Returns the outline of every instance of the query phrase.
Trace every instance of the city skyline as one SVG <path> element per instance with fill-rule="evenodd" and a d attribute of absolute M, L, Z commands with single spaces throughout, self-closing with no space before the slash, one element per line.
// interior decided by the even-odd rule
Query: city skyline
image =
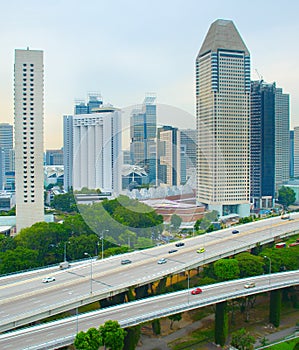
<path fill-rule="evenodd" d="M 1 122 L 13 123 L 13 57 L 14 49 L 23 49 L 27 47 L 44 51 L 45 61 L 45 148 L 60 148 L 63 143 L 63 115 L 72 114 L 75 98 L 86 98 L 88 91 L 99 91 L 105 100 L 120 108 L 138 104 L 146 92 L 155 92 L 157 96 L 157 105 L 162 104 L 174 106 L 190 113 L 189 125 L 183 125 L 182 118 L 170 120 L 172 125 L 181 128 L 195 126 L 195 95 L 194 62 L 201 39 L 206 36 L 208 25 L 218 18 L 230 19 L 234 22 L 250 49 L 252 63 L 251 79 L 256 80 L 262 76 L 267 83 L 275 82 L 290 95 L 291 127 L 299 125 L 299 98 L 296 88 L 298 72 L 296 49 L 293 44 L 296 40 L 299 24 L 296 23 L 296 15 L 299 5 L 294 1 L 290 1 L 282 8 L 277 4 L 267 1 L 260 3 L 253 1 L 249 7 L 244 8 L 234 1 L 224 3 L 217 1 L 204 7 L 202 3 L 191 0 L 182 6 L 180 1 L 153 2 L 150 7 L 138 1 L 102 3 L 91 1 L 88 5 L 80 4 L 75 5 L 70 1 L 54 1 L 42 5 L 35 0 L 29 0 L 25 8 L 18 0 L 13 3 L 3 4 L 2 38 L 1 53 L 2 64 L 0 70 Z M 162 124 L 170 124 L 167 118 L 161 120 L 158 112 L 157 117 Z M 292 47 L 291 54 L 285 55 Z"/>

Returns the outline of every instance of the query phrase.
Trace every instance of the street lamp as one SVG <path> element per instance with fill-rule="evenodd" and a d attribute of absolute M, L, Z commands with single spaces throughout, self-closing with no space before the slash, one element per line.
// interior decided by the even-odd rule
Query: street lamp
<path fill-rule="evenodd" d="M 89 253 L 85 252 L 84 253 L 85 256 L 89 256 L 90 260 L 90 294 L 92 294 L 92 257 Z"/>
<path fill-rule="evenodd" d="M 68 241 L 66 242 L 64 242 L 64 262 L 68 261 L 67 260 L 66 251 L 66 245 L 71 242 Z"/>
<path fill-rule="evenodd" d="M 104 253 L 104 232 L 106 232 L 104 231 L 109 232 L 109 230 L 103 230 L 102 233 L 101 239 L 102 241 L 102 245 L 101 258 L 103 261 Z"/>
<path fill-rule="evenodd" d="M 263 257 L 269 260 L 269 276 L 270 274 L 269 279 L 269 285 L 270 283 L 271 269 L 271 258 L 267 256 L 265 256 Z"/>

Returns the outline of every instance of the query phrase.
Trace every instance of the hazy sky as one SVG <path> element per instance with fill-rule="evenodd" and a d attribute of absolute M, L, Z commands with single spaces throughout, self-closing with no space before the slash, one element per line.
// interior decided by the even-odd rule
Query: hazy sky
<path fill-rule="evenodd" d="M 266 82 L 276 82 L 278 87 L 282 87 L 283 91 L 290 94 L 291 114 L 291 127 L 299 125 L 299 39 L 299 2 L 295 0 L 276 1 L 272 0 L 253 0 L 249 1 L 231 0 L 216 0 L 212 1 L 196 0 L 126 0 L 80 0 L 13 0 L 1 1 L 0 42 L 0 121 L 13 123 L 13 65 L 15 48 L 24 49 L 28 46 L 32 49 L 44 50 L 45 79 L 45 148 L 60 148 L 63 142 L 62 135 L 62 115 L 73 113 L 74 99 L 79 98 L 86 98 L 88 92 L 98 91 L 102 94 L 104 101 L 122 108 L 141 103 L 146 92 L 155 92 L 157 96 L 157 103 L 173 106 L 188 112 L 191 118 L 174 118 L 172 114 L 158 116 L 158 121 L 183 128 L 195 126 L 194 110 L 195 104 L 195 58 L 211 23 L 218 18 L 233 20 L 251 54 L 252 79 L 258 79 L 256 69 Z"/>

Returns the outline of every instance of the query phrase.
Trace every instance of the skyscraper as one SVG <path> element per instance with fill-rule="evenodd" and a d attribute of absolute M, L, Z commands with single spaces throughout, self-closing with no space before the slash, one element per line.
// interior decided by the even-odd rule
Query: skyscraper
<path fill-rule="evenodd" d="M 0 146 L 3 150 L 5 154 L 5 172 L 12 171 L 14 167 L 11 163 L 10 153 L 13 148 L 13 126 L 7 123 L 0 123 Z"/>
<path fill-rule="evenodd" d="M 91 189 L 98 189 L 110 191 L 118 195 L 121 190 L 121 169 L 122 163 L 121 140 L 121 122 L 120 111 L 115 107 L 102 105 L 98 108 L 93 110 L 93 113 L 87 114 L 77 114 L 73 116 L 64 116 L 64 161 L 65 175 L 64 184 L 66 190 L 71 187 L 75 190 L 80 190 L 84 187 Z"/>
<path fill-rule="evenodd" d="M 44 178 L 43 171 L 43 112 L 44 78 L 43 51 L 37 50 L 30 50 L 15 50 L 14 81 L 14 112 L 15 140 L 15 160 L 16 182 L 16 227 L 18 232 L 22 229 L 30 226 L 37 222 L 44 221 L 44 189 L 43 182 Z"/>
<path fill-rule="evenodd" d="M 276 83 L 268 84 L 262 81 L 251 81 L 251 200 L 255 208 L 272 207 L 279 188 L 289 180 L 290 155 L 289 130 L 289 94 L 282 94 L 282 89 L 276 87 Z"/>
<path fill-rule="evenodd" d="M 64 190 L 69 191 L 70 189 L 73 185 L 73 116 L 71 115 L 67 115 L 63 116 L 63 154 L 64 160 L 63 158 L 64 172 Z"/>
<path fill-rule="evenodd" d="M 181 159 L 180 132 L 178 129 L 171 126 L 165 126 L 158 128 L 157 137 L 157 150 L 158 148 L 157 157 L 157 186 L 162 185 L 172 186 L 176 186 L 180 185 L 181 179 L 180 180 L 181 170 Z"/>
<path fill-rule="evenodd" d="M 197 200 L 207 205 L 209 209 L 216 210 L 222 215 L 233 213 L 237 213 L 241 216 L 248 216 L 250 212 L 249 196 L 250 174 L 250 54 L 233 22 L 229 20 L 217 19 L 210 27 L 196 59 L 196 107 L 198 138 L 197 191 Z"/>
<path fill-rule="evenodd" d="M 298 178 L 299 176 L 299 127 L 294 127 L 293 136 L 294 155 L 294 166 L 293 177 Z"/>
<path fill-rule="evenodd" d="M 144 167 L 149 176 L 149 183 L 155 183 L 156 179 L 156 140 L 157 134 L 156 111 L 156 96 L 153 94 L 147 94 L 145 98 L 142 106 L 137 108 L 132 111 L 130 121 L 130 140 L 131 138 L 130 148 L 132 163 L 139 166 Z"/>

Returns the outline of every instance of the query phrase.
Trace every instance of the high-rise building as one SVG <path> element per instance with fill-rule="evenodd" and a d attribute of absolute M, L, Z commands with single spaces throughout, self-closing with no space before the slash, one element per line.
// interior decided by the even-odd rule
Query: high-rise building
<path fill-rule="evenodd" d="M 221 215 L 236 213 L 243 217 L 250 214 L 250 200 L 249 196 L 250 186 L 250 54 L 233 22 L 229 20 L 217 19 L 210 27 L 196 59 L 196 107 L 198 138 L 197 165 L 197 200 L 207 205 L 210 210 L 217 210 Z"/>
<path fill-rule="evenodd" d="M 180 129 L 180 140 L 182 153 L 181 154 L 181 182 L 184 183 L 190 178 L 191 174 L 195 173 L 196 171 L 197 144 L 197 129 Z"/>
<path fill-rule="evenodd" d="M 37 50 L 30 50 L 15 50 L 14 81 L 14 115 L 15 137 L 15 164 L 16 198 L 16 226 L 17 232 L 38 222 L 44 221 L 44 195 L 43 152 L 43 111 L 44 89 L 44 78 L 43 51 Z"/>
<path fill-rule="evenodd" d="M 63 158 L 64 172 L 64 190 L 69 191 L 73 186 L 73 116 L 71 115 L 66 115 L 64 116 L 63 117 L 63 154 L 64 160 Z"/>
<path fill-rule="evenodd" d="M 299 127 L 294 127 L 293 136 L 294 157 L 294 164 L 293 177 L 298 178 L 299 176 Z"/>
<path fill-rule="evenodd" d="M 77 100 L 75 101 L 74 114 L 89 114 L 93 113 L 93 110 L 98 108 L 102 106 L 103 104 L 103 102 L 101 94 L 97 92 L 93 92 L 88 94 L 88 100 L 87 104 L 84 100 Z"/>
<path fill-rule="evenodd" d="M 121 172 L 122 160 L 121 143 L 122 137 L 121 132 L 121 115 L 120 110 L 111 106 L 106 106 L 102 105 L 98 108 L 94 108 L 92 113 L 82 114 L 76 114 L 73 116 L 64 116 L 64 186 L 67 191 L 71 186 L 75 190 L 80 190 L 84 187 L 91 189 L 99 189 L 111 192 L 115 194 L 119 194 L 121 190 Z"/>
<path fill-rule="evenodd" d="M 290 130 L 290 162 L 290 176 L 289 174 L 290 179 L 294 178 L 294 130 Z"/>
<path fill-rule="evenodd" d="M 268 84 L 261 80 L 251 82 L 251 192 L 251 200 L 255 208 L 259 208 L 272 207 L 279 188 L 289 180 L 290 153 L 289 142 L 289 94 L 282 94 L 282 89 L 276 87 L 276 83 Z"/>
<path fill-rule="evenodd" d="M 157 181 L 156 185 L 159 186 L 159 185 L 176 186 L 180 185 L 181 181 L 180 174 L 181 176 L 181 155 L 180 136 L 180 132 L 178 129 L 171 126 L 165 126 L 158 128 L 157 135 Z"/>
<path fill-rule="evenodd" d="M 45 165 L 63 165 L 64 160 L 63 155 L 63 150 L 61 149 L 52 149 L 50 150 L 46 150 L 45 159 Z"/>
<path fill-rule="evenodd" d="M 11 125 L 7 123 L 0 123 L 0 146 L 4 152 L 5 154 L 4 161 L 5 159 L 5 165 L 4 170 L 5 172 L 12 171 L 14 166 L 11 162 L 10 154 L 13 148 L 13 125 Z"/>
<path fill-rule="evenodd" d="M 132 164 L 134 164 L 144 168 L 149 176 L 149 183 L 155 183 L 156 179 L 156 140 L 157 134 L 156 111 L 156 96 L 153 94 L 147 94 L 145 98 L 142 106 L 137 108 L 132 111 L 130 119 L 130 148 Z"/>

